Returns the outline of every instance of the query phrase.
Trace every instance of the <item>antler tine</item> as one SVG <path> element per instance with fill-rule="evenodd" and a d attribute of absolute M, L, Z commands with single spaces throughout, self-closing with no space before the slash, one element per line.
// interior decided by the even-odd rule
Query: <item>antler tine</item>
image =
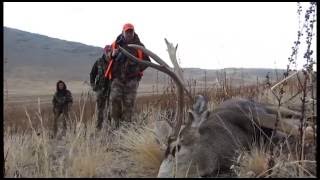
<path fill-rule="evenodd" d="M 166 38 L 165 37 L 165 41 L 168 49 L 169 56 L 171 61 L 174 66 L 174 69 L 176 73 L 180 79 L 183 83 L 184 85 L 185 83 L 185 81 L 184 80 L 182 71 L 178 63 L 176 56 L 177 49 L 178 47 L 178 43 L 175 48 L 171 42 L 170 44 Z"/>
<path fill-rule="evenodd" d="M 171 42 L 170 44 L 165 37 L 165 41 L 167 45 L 168 49 L 169 56 L 171 60 L 173 65 L 174 65 L 174 69 L 179 73 L 177 74 L 181 81 L 184 83 L 184 79 L 183 78 L 181 69 L 178 64 L 177 61 L 176 56 L 176 52 L 178 45 L 174 48 Z M 130 44 L 127 46 L 131 47 L 138 48 L 142 50 L 152 58 L 158 63 L 161 65 L 165 66 L 166 68 L 170 69 L 170 66 L 157 55 L 151 51 L 142 46 L 134 44 Z"/>
<path fill-rule="evenodd" d="M 192 96 L 185 86 L 184 83 L 183 78 L 179 77 L 182 74 L 181 69 L 180 71 L 180 75 L 178 75 L 170 70 L 170 68 L 171 69 L 169 65 L 163 61 L 160 57 L 151 51 L 142 46 L 134 44 L 130 44 L 127 46 L 135 48 L 140 49 L 146 54 L 148 55 L 158 63 L 162 66 L 146 61 L 141 61 L 139 60 L 134 56 L 129 53 L 129 54 L 124 52 L 124 54 L 131 58 L 134 62 L 143 64 L 154 68 L 167 74 L 171 77 L 174 79 L 176 79 L 176 77 L 171 76 L 173 75 L 176 76 L 177 76 L 179 83 L 182 87 L 183 89 L 186 93 L 189 99 L 193 102 L 193 100 Z M 163 71 L 163 68 L 164 67 L 166 68 L 166 72 Z M 123 48 L 120 47 L 120 48 L 123 52 Z M 168 41 L 165 38 L 166 42 Z M 159 69 L 160 66 L 162 69 Z M 169 45 L 168 48 L 169 49 L 170 49 Z M 174 69 L 178 69 L 180 68 L 176 68 Z M 171 74 L 168 74 L 169 72 L 170 71 L 170 73 Z M 170 57 L 171 59 L 171 54 Z M 179 67 L 178 64 L 177 66 Z M 178 71 L 179 73 L 179 70 L 177 70 Z M 177 49 L 177 46 L 176 47 Z M 156 67 L 157 66 L 159 67 Z"/>

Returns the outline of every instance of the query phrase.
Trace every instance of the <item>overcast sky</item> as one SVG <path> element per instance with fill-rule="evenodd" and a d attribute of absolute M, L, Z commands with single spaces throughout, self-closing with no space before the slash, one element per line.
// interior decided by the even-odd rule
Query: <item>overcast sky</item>
<path fill-rule="evenodd" d="M 217 69 L 230 67 L 269 68 L 285 68 L 288 63 L 288 58 L 292 52 L 293 42 L 297 39 L 298 21 L 296 2 L 272 3 L 254 3 L 250 2 L 244 3 L 226 2 L 212 3 L 171 3 L 151 2 L 147 3 L 107 2 L 32 2 L 4 2 L 4 26 L 61 39 L 102 47 L 113 42 L 122 29 L 123 24 L 130 22 L 135 26 L 135 30 L 146 47 L 156 53 L 167 62 L 170 62 L 166 49 L 164 38 L 166 38 L 171 42 L 179 44 L 178 51 L 178 58 L 182 67 L 195 67 L 209 69 Z M 303 7 L 308 7 L 310 3 L 302 3 Z M 301 63 L 306 61 L 301 58 L 297 63 Z M 305 52 L 305 48 L 301 47 L 300 52 Z M 316 35 L 313 43 L 315 46 Z"/>

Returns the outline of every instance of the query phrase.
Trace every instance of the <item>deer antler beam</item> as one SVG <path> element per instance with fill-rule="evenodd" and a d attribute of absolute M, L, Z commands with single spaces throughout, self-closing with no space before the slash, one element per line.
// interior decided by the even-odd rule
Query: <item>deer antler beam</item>
<path fill-rule="evenodd" d="M 130 44 L 127 46 L 132 47 L 138 49 L 140 49 L 146 54 L 156 61 L 156 62 L 160 64 L 160 65 L 151 62 L 140 60 L 124 49 L 123 47 L 119 46 L 120 50 L 131 60 L 132 60 L 137 63 L 143 64 L 144 65 L 149 66 L 158 70 L 164 73 L 169 75 L 179 86 L 183 88 L 183 89 L 186 93 L 189 99 L 193 102 L 193 99 L 190 93 L 186 88 L 181 79 L 175 73 L 170 70 L 171 69 L 168 64 L 164 62 L 161 58 L 154 53 L 142 46 L 133 44 Z"/>
<path fill-rule="evenodd" d="M 183 86 L 182 82 L 178 79 L 176 75 L 165 66 L 152 63 L 153 62 L 143 61 L 142 61 L 137 58 L 130 53 L 126 50 L 123 47 L 119 46 L 120 50 L 128 57 L 129 57 L 129 59 L 137 63 L 143 64 L 144 65 L 149 66 L 167 74 L 177 83 L 181 86 Z"/>

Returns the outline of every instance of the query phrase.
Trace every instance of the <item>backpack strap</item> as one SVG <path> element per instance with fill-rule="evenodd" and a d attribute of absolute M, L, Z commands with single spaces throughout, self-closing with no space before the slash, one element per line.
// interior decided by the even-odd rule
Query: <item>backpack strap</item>
<path fill-rule="evenodd" d="M 112 68 L 113 62 L 114 61 L 111 57 L 110 62 L 111 63 L 109 63 L 105 73 L 105 77 L 107 77 L 110 81 L 112 78 L 112 71 L 111 66 Z M 117 46 L 116 42 L 113 42 L 111 46 L 112 50 L 112 51 L 117 48 Z"/>

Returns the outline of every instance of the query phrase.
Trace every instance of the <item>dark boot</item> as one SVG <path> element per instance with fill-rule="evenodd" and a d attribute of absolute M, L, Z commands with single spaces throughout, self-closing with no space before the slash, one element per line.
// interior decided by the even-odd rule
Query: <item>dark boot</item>
<path fill-rule="evenodd" d="M 117 119 L 115 122 L 115 129 L 119 129 L 120 125 L 120 119 Z"/>
<path fill-rule="evenodd" d="M 102 123 L 103 121 L 102 120 L 98 118 L 96 128 L 97 130 L 101 130 L 102 128 Z"/>

